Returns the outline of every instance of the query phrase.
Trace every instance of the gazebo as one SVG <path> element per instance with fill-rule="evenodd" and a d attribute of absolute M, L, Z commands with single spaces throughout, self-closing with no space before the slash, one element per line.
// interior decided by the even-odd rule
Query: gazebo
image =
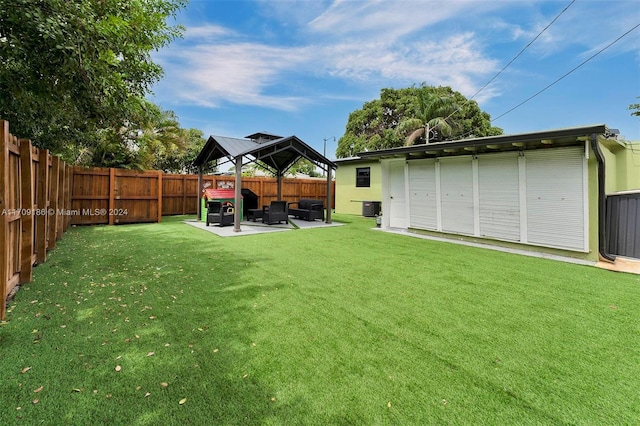
<path fill-rule="evenodd" d="M 203 176 L 203 166 L 209 162 L 221 159 L 227 159 L 222 164 L 229 162 L 235 165 L 235 205 L 239 206 L 241 198 L 242 165 L 256 162 L 268 169 L 277 177 L 277 198 L 282 199 L 282 176 L 299 160 L 304 158 L 310 161 L 317 167 L 326 172 L 327 178 L 327 209 L 326 222 L 331 224 L 331 188 L 332 170 L 336 169 L 337 165 L 312 148 L 296 136 L 283 137 L 265 132 L 258 132 L 242 138 L 236 138 L 211 135 L 193 163 L 199 170 L 198 189 L 202 188 Z M 240 232 L 240 209 L 235 209 L 234 218 L 234 232 Z"/>

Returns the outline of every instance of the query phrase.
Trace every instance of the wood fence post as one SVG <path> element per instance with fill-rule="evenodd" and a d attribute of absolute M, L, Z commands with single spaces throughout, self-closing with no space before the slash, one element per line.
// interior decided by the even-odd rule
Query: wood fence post
<path fill-rule="evenodd" d="M 33 162 L 32 147 L 30 140 L 26 139 L 19 139 L 20 152 L 21 196 L 20 208 L 22 212 L 21 217 L 20 254 L 20 283 L 27 283 L 32 281 L 33 257 L 34 221 L 35 213 L 33 207 L 34 184 L 32 162 Z"/>
<path fill-rule="evenodd" d="M 0 319 L 5 319 L 5 307 L 7 292 L 7 284 L 9 276 L 8 257 L 7 213 L 3 210 L 7 209 L 8 194 L 9 188 L 8 159 L 9 123 L 3 120 L 0 123 L 0 211 L 0 244 L 2 244 L 2 250 L 0 250 L 0 294 L 2 298 L 0 305 Z"/>
<path fill-rule="evenodd" d="M 51 186 L 50 197 L 50 205 L 47 212 L 49 224 L 49 241 L 48 239 L 49 249 L 54 249 L 56 245 L 57 225 L 58 194 L 59 190 L 60 159 L 58 156 L 52 156 L 52 167 L 50 179 Z"/>
<path fill-rule="evenodd" d="M 163 174 L 162 170 L 157 172 L 158 178 L 158 184 L 157 182 L 158 188 L 158 203 L 157 222 L 160 223 L 162 222 L 162 205 L 163 183 Z"/>
<path fill-rule="evenodd" d="M 115 210 L 115 172 L 115 168 L 109 168 L 109 200 L 108 205 L 107 212 Z M 108 215 L 108 224 L 113 226 L 114 222 L 114 215 Z"/>
<path fill-rule="evenodd" d="M 62 160 L 58 160 L 60 164 L 59 169 L 58 198 L 56 213 L 56 240 L 61 239 L 64 231 L 64 216 L 63 212 L 64 206 L 64 196 L 66 165 Z"/>
<path fill-rule="evenodd" d="M 48 238 L 47 231 L 47 221 L 48 217 L 47 212 L 49 206 L 47 202 L 49 185 L 49 151 L 45 149 L 40 149 L 38 153 L 39 164 L 38 168 L 37 185 L 37 205 L 38 213 L 35 218 L 36 222 L 36 232 L 37 240 L 36 245 L 37 259 L 37 263 L 44 263 L 46 259 L 47 242 Z"/>
<path fill-rule="evenodd" d="M 70 223 L 71 217 L 71 201 L 70 194 L 71 192 L 72 166 L 67 164 L 65 166 L 65 181 L 63 199 L 63 206 L 64 210 L 63 221 L 63 232 L 66 232 Z"/>
<path fill-rule="evenodd" d="M 182 175 L 182 185 L 183 191 L 182 189 L 183 194 L 182 211 L 182 215 L 185 215 L 187 210 L 187 197 L 186 188 L 187 182 L 186 175 Z"/>

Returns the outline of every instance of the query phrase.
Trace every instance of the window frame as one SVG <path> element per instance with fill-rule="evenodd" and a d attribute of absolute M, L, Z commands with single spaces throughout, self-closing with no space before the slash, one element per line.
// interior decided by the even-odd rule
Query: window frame
<path fill-rule="evenodd" d="M 356 167 L 356 188 L 369 188 L 371 179 L 371 167 Z"/>

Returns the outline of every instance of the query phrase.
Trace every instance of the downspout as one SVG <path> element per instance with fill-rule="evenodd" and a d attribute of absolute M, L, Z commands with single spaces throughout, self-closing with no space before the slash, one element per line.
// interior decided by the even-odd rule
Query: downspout
<path fill-rule="evenodd" d="M 593 133 L 591 136 L 591 147 L 594 153 L 597 161 L 598 195 L 598 227 L 599 253 L 602 258 L 612 262 L 617 258 L 613 255 L 607 253 L 606 216 L 605 171 L 605 160 L 599 145 L 597 134 Z"/>

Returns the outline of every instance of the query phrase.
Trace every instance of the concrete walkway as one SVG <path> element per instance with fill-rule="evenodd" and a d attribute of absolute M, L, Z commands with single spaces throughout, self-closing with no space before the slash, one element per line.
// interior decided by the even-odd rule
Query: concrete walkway
<path fill-rule="evenodd" d="M 311 221 L 307 221 L 289 217 L 289 223 L 274 224 L 269 226 L 260 222 L 246 221 L 241 222 L 240 226 L 241 232 L 234 232 L 234 226 L 228 226 L 220 227 L 216 225 L 211 225 L 207 227 L 205 222 L 194 219 L 185 220 L 185 223 L 195 227 L 215 234 L 221 237 L 231 237 L 247 235 L 251 235 L 274 232 L 279 232 L 300 229 L 308 229 L 340 226 L 344 223 L 336 222 L 329 224 L 319 220 Z"/>
<path fill-rule="evenodd" d="M 418 238 L 444 242 L 481 248 L 528 256 L 548 259 L 583 265 L 590 266 L 595 266 L 596 262 L 587 260 L 568 257 L 545 253 L 532 251 L 521 249 L 511 248 L 488 244 L 479 243 L 468 241 L 446 238 L 411 232 L 405 229 L 390 228 L 385 230 L 378 228 L 372 228 L 386 232 L 409 236 L 414 238 Z"/>

